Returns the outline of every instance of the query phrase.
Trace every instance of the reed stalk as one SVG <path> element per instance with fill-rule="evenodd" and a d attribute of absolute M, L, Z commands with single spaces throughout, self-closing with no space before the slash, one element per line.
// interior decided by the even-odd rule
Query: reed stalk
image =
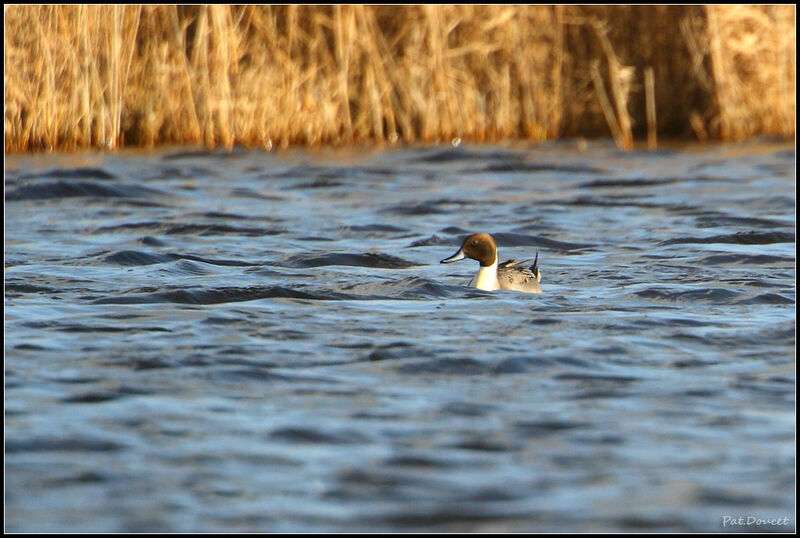
<path fill-rule="evenodd" d="M 649 150 L 653 151 L 657 149 L 657 126 L 656 119 L 655 80 L 654 71 L 652 67 L 647 67 L 644 71 L 645 94 L 646 104 L 647 134 L 647 146 Z"/>

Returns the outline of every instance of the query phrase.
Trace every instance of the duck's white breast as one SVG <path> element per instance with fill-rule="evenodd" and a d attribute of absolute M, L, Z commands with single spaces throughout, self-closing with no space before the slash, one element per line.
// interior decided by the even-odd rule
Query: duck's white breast
<path fill-rule="evenodd" d="M 493 291 L 501 288 L 497 270 L 498 268 L 497 259 L 493 265 L 485 267 L 481 266 L 478 272 L 471 282 L 470 286 L 487 291 Z"/>

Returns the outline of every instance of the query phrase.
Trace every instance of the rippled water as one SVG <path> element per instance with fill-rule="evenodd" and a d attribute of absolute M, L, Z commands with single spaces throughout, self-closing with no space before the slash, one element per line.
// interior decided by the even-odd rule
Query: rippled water
<path fill-rule="evenodd" d="M 794 530 L 795 432 L 795 154 L 793 145 L 763 142 L 623 154 L 600 142 L 581 149 L 566 143 L 529 147 L 430 147 L 371 153 L 162 152 L 7 158 L 5 173 L 5 509 L 7 531 L 661 531 Z M 542 295 L 465 288 L 478 263 L 438 264 L 475 230 L 494 234 L 502 259 L 540 256 Z M 738 526 L 725 516 L 774 520 Z"/>

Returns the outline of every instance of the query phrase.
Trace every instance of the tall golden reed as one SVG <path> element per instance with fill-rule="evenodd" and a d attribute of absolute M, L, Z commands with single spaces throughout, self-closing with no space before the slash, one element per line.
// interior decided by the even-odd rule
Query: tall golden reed
<path fill-rule="evenodd" d="M 652 148 L 656 135 L 736 139 L 759 134 L 794 135 L 795 6 L 364 6 L 40 6 L 20 5 L 5 8 L 5 151 L 56 150 L 166 144 L 273 146 L 463 140 L 492 142 L 507 139 L 547 140 L 565 136 L 613 136 L 621 148 L 632 148 L 634 138 L 646 134 Z"/>
<path fill-rule="evenodd" d="M 740 139 L 759 133 L 794 133 L 795 101 L 795 6 L 778 6 L 717 5 L 707 7 L 709 48 L 711 52 L 713 74 L 719 105 L 719 126 L 721 138 Z"/>

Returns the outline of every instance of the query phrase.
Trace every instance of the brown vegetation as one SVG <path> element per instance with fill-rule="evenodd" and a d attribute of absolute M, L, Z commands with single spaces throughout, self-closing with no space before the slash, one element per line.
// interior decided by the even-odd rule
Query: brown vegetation
<path fill-rule="evenodd" d="M 632 148 L 634 138 L 647 135 L 650 148 L 659 136 L 735 139 L 762 134 L 795 135 L 795 6 L 763 6 L 399 6 L 20 6 L 5 7 L 5 149 L 13 151 L 180 144 L 271 146 L 463 140 L 487 142 L 509 139 L 542 140 L 578 136 L 613 136 L 620 148 Z"/>

